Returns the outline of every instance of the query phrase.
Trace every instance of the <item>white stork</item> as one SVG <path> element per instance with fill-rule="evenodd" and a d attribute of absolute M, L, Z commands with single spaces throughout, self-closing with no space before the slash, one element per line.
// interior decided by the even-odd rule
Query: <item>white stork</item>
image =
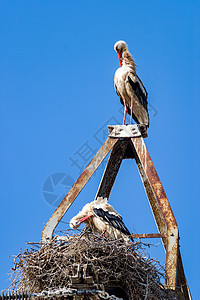
<path fill-rule="evenodd" d="M 127 111 L 131 116 L 131 125 L 132 123 L 132 118 L 139 124 L 143 124 L 149 127 L 149 118 L 147 104 L 147 92 L 142 82 L 136 73 L 136 66 L 134 61 L 130 53 L 129 53 L 127 44 L 123 41 L 119 41 L 115 43 L 114 48 L 118 55 L 119 60 L 120 64 L 120 68 L 117 69 L 115 73 L 114 80 L 115 88 L 117 93 L 120 98 L 121 103 L 124 105 L 124 116 L 123 125 L 125 122 Z"/>
<path fill-rule="evenodd" d="M 131 234 L 124 224 L 121 217 L 108 202 L 107 198 L 99 197 L 97 199 L 91 202 L 86 204 L 78 214 L 71 219 L 70 224 L 71 229 L 77 229 L 81 224 L 83 222 L 90 226 L 93 231 L 97 233 L 102 234 L 106 237 L 116 238 L 117 239 L 122 238 L 126 241 L 130 240 L 127 236 Z"/>

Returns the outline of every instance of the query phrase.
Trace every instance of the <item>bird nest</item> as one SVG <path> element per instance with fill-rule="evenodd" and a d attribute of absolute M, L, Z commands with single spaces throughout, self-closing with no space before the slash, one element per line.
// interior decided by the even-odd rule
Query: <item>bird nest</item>
<path fill-rule="evenodd" d="M 45 290 L 63 288 L 65 287 L 84 286 L 84 280 L 92 279 L 86 285 L 107 291 L 111 289 L 113 295 L 115 290 L 120 289 L 123 291 L 123 299 L 174 299 L 170 292 L 165 290 L 161 282 L 163 277 L 159 263 L 146 255 L 146 245 L 140 242 L 130 242 L 126 243 L 122 240 L 109 239 L 86 231 L 74 235 L 68 234 L 63 239 L 59 239 L 56 235 L 51 242 L 43 244 L 35 243 L 30 243 L 29 249 L 14 257 L 14 265 L 12 277 L 12 285 L 15 290 L 28 289 L 32 293 L 38 293 Z M 88 266 L 87 275 L 82 273 L 82 279 L 78 274 L 77 269 L 79 267 Z"/>

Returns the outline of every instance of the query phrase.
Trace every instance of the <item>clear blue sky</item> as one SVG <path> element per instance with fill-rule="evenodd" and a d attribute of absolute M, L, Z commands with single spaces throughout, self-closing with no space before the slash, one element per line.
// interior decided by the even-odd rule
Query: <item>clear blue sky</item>
<path fill-rule="evenodd" d="M 4 1 L 0 1 L 0 48 L 1 66 L 0 70 L 1 92 L 1 205 L 0 289 L 6 288 L 9 283 L 7 274 L 12 265 L 12 259 L 9 255 L 18 254 L 28 241 L 39 241 L 43 227 L 54 211 L 59 200 L 89 161 L 94 152 L 99 148 L 105 139 L 104 127 L 107 123 L 122 122 L 121 105 L 113 87 L 114 72 L 120 65 L 112 45 L 121 38 L 126 41 L 138 67 L 138 73 L 149 93 L 150 111 L 150 121 L 149 136 L 146 143 L 164 187 L 179 225 L 181 250 L 185 271 L 194 299 L 199 299 L 199 211 L 199 157 L 198 153 L 199 141 L 199 97 L 200 5 L 199 1 L 170 0 L 166 1 L 96 1 L 36 1 Z M 124 161 L 111 195 L 110 202 L 122 215 L 127 226 L 131 231 L 140 233 L 156 232 L 156 227 L 134 161 Z M 87 202 L 93 200 L 103 171 L 101 168 L 73 204 L 64 218 L 66 222 Z M 163 261 L 164 253 L 160 244 L 153 253 Z M 72 160 L 76 160 L 77 165 L 72 165 Z M 68 228 L 68 224 L 62 224 L 63 228 Z"/>

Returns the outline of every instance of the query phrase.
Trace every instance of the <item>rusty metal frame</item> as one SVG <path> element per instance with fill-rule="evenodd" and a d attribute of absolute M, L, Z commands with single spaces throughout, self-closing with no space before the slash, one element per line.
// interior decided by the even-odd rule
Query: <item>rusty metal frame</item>
<path fill-rule="evenodd" d="M 54 230 L 66 212 L 83 188 L 93 174 L 111 150 L 112 150 L 103 175 L 95 198 L 100 196 L 109 198 L 113 186 L 118 172 L 121 165 L 122 160 L 128 158 L 135 159 L 155 220 L 158 228 L 159 233 L 155 234 L 142 234 L 134 235 L 134 238 L 161 238 L 166 252 L 165 277 L 165 286 L 167 289 L 178 290 L 180 294 L 176 299 L 182 299 L 183 295 L 186 300 L 192 299 L 184 272 L 179 246 L 179 237 L 178 226 L 170 205 L 160 180 L 145 144 L 142 136 L 143 128 L 137 125 L 116 125 L 112 126 L 108 126 L 109 134 L 107 141 L 103 145 L 83 172 L 58 207 L 47 223 L 42 233 L 41 243 L 51 240 Z"/>
<path fill-rule="evenodd" d="M 142 234 L 131 234 L 131 237 L 135 239 L 148 238 L 166 238 L 167 236 L 163 234 L 157 233 L 144 233 Z"/>
<path fill-rule="evenodd" d="M 68 193 L 57 208 L 49 220 L 46 224 L 43 230 L 41 240 L 42 243 L 51 240 L 54 231 L 56 227 L 66 212 L 79 194 L 90 178 L 94 173 L 99 166 L 116 143 L 118 141 L 115 139 L 111 139 L 109 136 L 108 138 L 85 169 L 79 177 Z"/>
<path fill-rule="evenodd" d="M 127 147 L 127 141 L 121 141 L 117 139 L 114 139 L 118 141 L 117 142 L 114 146 L 112 150 L 108 161 L 99 186 L 95 199 L 98 197 L 108 198 L 109 199 L 110 194 L 116 178 L 118 172 L 125 154 Z"/>
<path fill-rule="evenodd" d="M 132 138 L 133 150 L 135 153 L 135 158 L 142 181 L 154 216 L 159 232 L 167 236 L 167 238 L 162 238 L 163 245 L 166 251 L 166 269 L 165 273 L 166 279 L 165 278 L 166 286 L 169 288 L 175 289 L 177 284 L 177 275 L 179 238 L 178 229 L 177 223 L 162 185 L 156 171 L 143 139 L 144 138 L 140 137 L 136 139 Z"/>

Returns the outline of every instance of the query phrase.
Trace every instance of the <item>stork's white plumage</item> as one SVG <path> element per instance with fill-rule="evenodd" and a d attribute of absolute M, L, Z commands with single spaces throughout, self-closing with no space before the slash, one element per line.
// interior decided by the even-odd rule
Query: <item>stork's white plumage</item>
<path fill-rule="evenodd" d="M 87 203 L 77 215 L 70 220 L 70 226 L 72 229 L 76 229 L 80 226 L 82 222 L 84 222 L 91 227 L 93 231 L 100 234 L 104 234 L 105 237 L 109 237 L 118 239 L 122 238 L 126 241 L 130 240 L 127 236 L 131 234 L 124 224 L 121 217 L 108 202 L 107 198 L 99 197 L 97 199 L 89 203 Z"/>
<path fill-rule="evenodd" d="M 149 127 L 149 118 L 147 104 L 147 92 L 142 82 L 136 73 L 136 66 L 130 53 L 129 53 L 127 44 L 123 41 L 119 41 L 113 46 L 118 55 L 120 66 L 115 73 L 114 82 L 116 91 L 119 97 L 121 102 L 124 106 L 124 116 L 123 125 L 125 122 L 127 111 L 131 116 L 131 125 L 132 123 L 132 118 L 139 124 L 144 124 Z"/>

